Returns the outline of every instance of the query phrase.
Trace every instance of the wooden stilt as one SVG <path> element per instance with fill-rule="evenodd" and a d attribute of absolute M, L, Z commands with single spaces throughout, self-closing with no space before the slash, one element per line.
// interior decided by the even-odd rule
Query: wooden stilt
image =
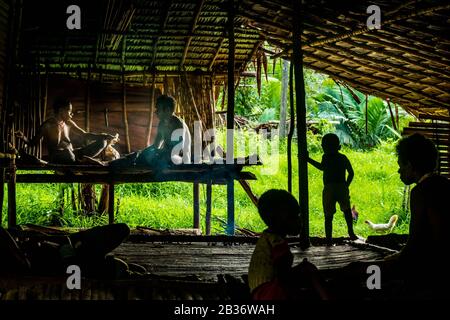
<path fill-rule="evenodd" d="M 5 171 L 4 167 L 3 169 L 2 167 L 0 170 L 0 227 L 2 227 L 3 215 L 3 210 L 4 192 L 5 172 Z"/>
<path fill-rule="evenodd" d="M 200 226 L 200 219 L 199 200 L 199 183 L 194 182 L 193 185 L 193 207 L 194 205 L 193 211 L 194 217 L 193 228 L 199 228 Z"/>
<path fill-rule="evenodd" d="M 211 233 L 211 223 L 212 203 L 212 187 L 211 180 L 206 186 L 206 210 L 205 221 L 206 235 L 210 235 Z"/>
<path fill-rule="evenodd" d="M 11 163 L 9 170 L 10 178 L 9 176 L 8 187 L 8 228 L 12 228 L 16 227 L 17 222 L 16 211 L 16 168 L 15 159 L 13 158 L 10 163 Z"/>
<path fill-rule="evenodd" d="M 109 224 L 113 224 L 114 222 L 114 201 L 115 201 L 114 197 L 114 193 L 115 187 L 114 183 L 110 183 L 108 193 L 109 193 L 108 200 L 108 214 Z"/>
<path fill-rule="evenodd" d="M 227 235 L 234 235 L 235 230 L 234 203 L 234 180 L 230 177 L 227 183 L 227 231 Z"/>

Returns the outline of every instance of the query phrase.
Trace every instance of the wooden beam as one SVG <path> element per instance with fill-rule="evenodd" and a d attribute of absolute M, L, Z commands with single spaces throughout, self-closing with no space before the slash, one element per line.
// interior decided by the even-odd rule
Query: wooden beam
<path fill-rule="evenodd" d="M 219 53 L 225 40 L 225 37 L 222 37 L 219 41 L 214 55 L 211 61 L 208 66 L 208 71 L 211 71 L 215 61 L 216 60 Z"/>
<path fill-rule="evenodd" d="M 160 34 L 163 33 L 167 23 L 169 15 L 171 5 L 172 1 L 168 0 L 164 2 L 163 10 L 165 10 L 161 16 L 161 18 L 159 32 Z M 160 36 L 155 36 L 157 37 L 154 37 L 153 51 L 152 55 L 151 66 L 154 66 L 154 64 L 156 56 L 158 43 L 160 39 Z"/>
<path fill-rule="evenodd" d="M 204 0 L 199 0 L 196 7 L 194 17 L 189 31 L 189 35 L 186 39 L 186 41 L 183 54 L 180 63 L 180 69 L 182 69 L 189 49 L 190 44 L 192 40 L 193 34 L 197 26 L 198 19 L 199 17 L 204 4 Z"/>
<path fill-rule="evenodd" d="M 306 130 L 306 115 L 305 92 L 303 73 L 303 56 L 301 40 L 302 31 L 302 22 L 300 18 L 302 10 L 300 1 L 294 0 L 293 25 L 293 57 L 295 81 L 296 110 L 297 120 L 298 152 L 298 178 L 300 212 L 300 216 L 303 228 L 300 235 L 302 248 L 310 247 L 309 238 L 309 210 L 308 179 L 307 157 L 308 153 L 307 149 Z"/>

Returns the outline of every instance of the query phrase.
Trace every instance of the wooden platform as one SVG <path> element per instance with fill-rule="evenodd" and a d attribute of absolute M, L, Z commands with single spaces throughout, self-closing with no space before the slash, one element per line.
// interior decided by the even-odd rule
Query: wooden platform
<path fill-rule="evenodd" d="M 192 237 L 193 241 L 168 242 L 143 241 L 135 236 L 131 241 L 125 242 L 113 252 L 116 256 L 145 266 L 149 274 L 130 279 L 109 281 L 83 278 L 81 290 L 67 290 L 65 277 L 0 277 L 0 300 L 222 300 L 250 300 L 249 289 L 245 281 L 251 256 L 254 249 L 256 239 L 243 237 L 228 237 L 234 242 L 224 241 L 199 241 L 200 237 Z M 342 267 L 354 261 L 368 261 L 379 260 L 391 252 L 386 249 L 361 243 L 341 244 L 332 247 L 320 246 L 312 246 L 303 252 L 293 241 L 290 248 L 294 255 L 294 263 L 299 263 L 305 257 L 319 268 L 324 276 L 334 274 Z M 142 242 L 136 242 L 137 238 Z"/>
<path fill-rule="evenodd" d="M 256 245 L 247 243 L 233 244 L 196 242 L 196 243 L 137 243 L 125 242 L 113 252 L 117 257 L 122 258 L 129 262 L 134 262 L 145 266 L 150 274 L 178 277 L 195 276 L 204 281 L 217 281 L 219 275 L 228 274 L 238 278 L 247 273 L 252 253 Z M 330 247 L 322 246 L 312 246 L 304 251 L 294 245 L 290 248 L 294 255 L 294 263 L 300 263 L 305 257 L 321 270 L 338 269 L 354 261 L 361 261 L 380 260 L 390 252 L 378 250 L 368 246 L 358 247 L 348 244 Z"/>

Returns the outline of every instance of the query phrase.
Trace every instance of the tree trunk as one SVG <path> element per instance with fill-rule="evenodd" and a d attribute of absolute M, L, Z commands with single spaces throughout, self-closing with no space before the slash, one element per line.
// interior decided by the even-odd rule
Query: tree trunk
<path fill-rule="evenodd" d="M 288 79 L 289 61 L 287 60 L 283 60 L 282 67 L 282 72 L 281 95 L 280 118 L 279 128 L 279 132 L 280 138 L 285 138 L 286 136 L 286 129 L 287 107 L 287 99 L 288 83 Z"/>

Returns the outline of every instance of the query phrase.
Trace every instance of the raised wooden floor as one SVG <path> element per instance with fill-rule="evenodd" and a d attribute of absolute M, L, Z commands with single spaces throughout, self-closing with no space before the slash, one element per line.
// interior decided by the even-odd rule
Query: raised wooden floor
<path fill-rule="evenodd" d="M 130 262 L 138 263 L 146 267 L 148 272 L 157 275 L 179 277 L 193 275 L 205 281 L 216 281 L 218 275 L 228 274 L 238 278 L 247 273 L 252 253 L 256 245 L 247 243 L 235 244 L 195 242 L 173 243 L 154 243 L 150 242 L 140 243 L 125 242 L 113 252 L 118 257 Z M 320 270 L 324 270 L 340 268 L 354 261 L 362 261 L 379 260 L 389 253 L 388 251 L 376 250 L 372 247 L 343 244 L 330 247 L 322 246 L 312 246 L 303 252 L 299 247 L 292 245 L 291 250 L 294 255 L 294 263 L 300 263 L 304 257 L 316 265 Z"/>

